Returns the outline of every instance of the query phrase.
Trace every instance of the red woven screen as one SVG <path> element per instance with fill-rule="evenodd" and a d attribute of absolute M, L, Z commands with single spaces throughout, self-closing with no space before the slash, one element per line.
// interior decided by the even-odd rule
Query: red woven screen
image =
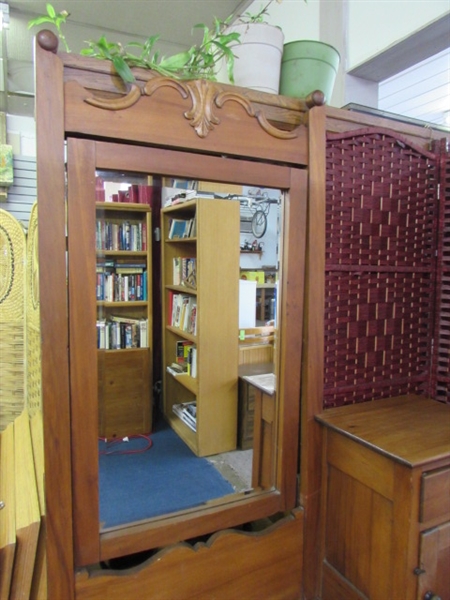
<path fill-rule="evenodd" d="M 446 151 L 445 143 L 440 143 L 441 149 L 440 208 L 438 234 L 437 287 L 437 299 L 435 327 L 432 377 L 429 390 L 430 395 L 439 400 L 450 403 L 450 155 Z"/>
<path fill-rule="evenodd" d="M 328 135 L 327 146 L 325 328 L 324 406 L 329 407 L 407 393 L 421 393 L 429 383 L 435 297 L 436 261 L 436 235 L 438 218 L 436 162 L 432 153 L 424 153 L 385 131 L 372 129 Z"/>

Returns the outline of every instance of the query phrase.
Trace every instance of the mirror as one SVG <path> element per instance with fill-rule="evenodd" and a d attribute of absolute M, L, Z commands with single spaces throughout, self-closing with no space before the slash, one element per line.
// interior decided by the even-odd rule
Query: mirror
<path fill-rule="evenodd" d="M 280 269 L 276 315 L 277 335 L 263 342 L 274 342 L 274 372 L 239 376 L 240 201 L 224 198 L 202 197 L 161 207 L 157 191 L 152 199 L 152 211 L 147 202 L 94 202 L 100 173 L 138 174 L 137 191 L 162 190 L 163 178 L 174 169 L 180 176 L 202 182 L 205 171 L 211 181 L 235 184 L 242 181 L 284 191 L 280 211 L 279 256 L 284 269 L 295 263 L 297 247 L 282 234 L 285 223 L 304 223 L 306 175 L 303 170 L 246 160 L 106 142 L 69 138 L 67 144 L 67 240 L 70 358 L 71 460 L 76 566 L 95 563 L 99 554 L 104 559 L 162 546 L 276 514 L 296 505 L 296 490 L 298 422 L 298 351 L 289 351 L 301 337 L 297 323 L 282 329 L 289 311 L 302 307 L 302 285 L 288 285 Z M 186 501 L 189 484 L 196 481 L 194 469 L 201 463 L 211 475 L 217 472 L 209 457 L 238 451 L 238 388 L 251 383 L 254 421 L 251 488 L 237 493 L 229 481 L 210 497 L 194 498 L 186 507 L 168 505 L 176 489 Z M 114 439 L 153 432 L 161 411 L 166 432 L 186 446 L 192 462 L 183 468 L 172 489 L 161 483 L 156 469 L 165 463 L 159 460 L 155 468 L 142 467 L 141 476 L 120 486 L 117 468 L 105 474 L 100 466 L 108 459 L 155 457 L 161 446 L 155 434 L 132 442 L 152 446 L 144 451 L 127 444 L 127 454 L 103 454 L 99 434 Z M 120 324 L 129 340 L 137 339 L 132 326 L 148 320 L 148 330 L 159 336 L 159 343 L 147 338 L 148 345 L 111 349 L 98 349 L 98 322 L 110 320 L 108 315 L 135 320 Z M 116 275 L 147 276 L 147 297 L 136 300 L 121 295 L 136 286 L 120 287 L 119 299 L 97 300 L 99 276 L 106 277 L 108 268 Z M 174 375 L 166 370 L 177 360 L 177 342 L 190 341 L 197 351 L 197 378 L 185 373 Z M 108 224 L 109 230 L 119 232 L 129 240 L 146 240 L 146 247 L 96 249 L 96 235 Z M 176 295 L 187 296 L 190 313 L 197 301 L 196 333 L 185 331 L 172 320 Z M 195 289 L 174 282 L 174 258 L 195 266 Z M 133 512 L 109 524 L 101 506 L 114 506 L 111 493 L 116 499 L 113 515 L 141 501 L 145 513 Z M 196 402 L 195 431 L 179 418 L 180 405 Z M 162 397 L 153 404 L 163 410 L 150 410 L 154 370 L 162 379 Z M 275 374 L 276 394 L 264 387 L 260 379 L 249 382 L 245 377 Z M 148 515 L 150 503 L 159 489 L 170 492 L 158 504 L 160 513 Z M 196 236 L 174 237 L 172 225 L 185 228 L 196 232 Z M 150 234 L 159 224 L 160 242 L 151 241 Z M 127 429 L 107 431 L 114 419 Z M 160 266 L 160 278 L 154 269 L 150 283 L 148 264 Z M 111 485 L 109 494 L 102 491 L 108 479 Z M 173 471 L 166 466 L 161 469 L 164 476 Z M 165 461 L 172 450 L 162 450 Z M 125 466 L 126 476 L 136 471 Z M 130 267 L 143 272 L 129 273 Z"/>
<path fill-rule="evenodd" d="M 97 169 L 95 222 L 99 440 L 98 444 L 100 532 L 107 533 L 128 524 L 232 502 L 275 488 L 276 395 L 278 286 L 280 267 L 282 193 L 276 189 Z"/>

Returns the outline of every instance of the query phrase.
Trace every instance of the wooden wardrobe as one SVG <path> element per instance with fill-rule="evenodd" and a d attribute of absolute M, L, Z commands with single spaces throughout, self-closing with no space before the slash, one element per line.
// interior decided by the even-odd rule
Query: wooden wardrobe
<path fill-rule="evenodd" d="M 42 338 L 42 386 L 44 425 L 48 598 L 163 598 L 172 599 L 231 598 L 321 598 L 324 550 L 323 535 L 323 430 L 316 417 L 334 403 L 324 404 L 325 331 L 326 246 L 331 243 L 326 212 L 327 179 L 333 169 L 327 166 L 327 131 L 345 132 L 365 128 L 383 128 L 424 148 L 443 134 L 413 126 L 323 106 L 321 92 L 304 101 L 203 81 L 179 82 L 137 70 L 136 83 L 126 90 L 108 62 L 57 53 L 57 39 L 47 31 L 39 33 L 36 46 L 36 69 L 40 290 Z M 95 169 L 115 169 L 283 189 L 284 197 L 280 323 L 277 333 L 277 443 L 275 479 L 271 489 L 203 510 L 137 523 L 113 531 L 101 532 L 98 514 L 98 468 L 96 462 L 98 424 L 96 351 L 92 330 L 95 325 L 95 298 L 85 291 L 95 285 L 92 251 L 92 225 L 95 214 Z M 143 563 L 122 572 L 99 568 L 108 560 L 150 552 Z M 347 296 L 336 298 L 335 305 L 347 306 Z M 364 401 L 387 396 L 373 392 Z M 430 389 L 422 389 L 424 395 L 432 395 Z"/>

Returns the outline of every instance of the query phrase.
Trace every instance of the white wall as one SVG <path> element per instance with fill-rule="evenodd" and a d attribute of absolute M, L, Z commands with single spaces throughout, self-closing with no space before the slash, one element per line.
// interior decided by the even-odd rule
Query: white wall
<path fill-rule="evenodd" d="M 285 43 L 297 39 L 313 39 L 332 44 L 341 53 L 341 63 L 330 105 L 339 107 L 349 102 L 353 102 L 377 107 L 377 85 L 364 80 L 346 79 L 346 72 L 372 58 L 450 12 L 450 0 L 310 0 L 306 3 L 302 0 L 274 0 L 269 7 L 268 22 L 281 27 L 285 34 Z M 260 0 L 254 0 L 247 10 L 251 13 L 257 13 L 266 3 Z"/>
<path fill-rule="evenodd" d="M 280 26 L 285 34 L 285 43 L 301 39 L 307 39 L 316 40 L 320 39 L 320 0 L 309 0 L 306 4 L 304 0 L 283 0 L 280 2 L 274 0 L 269 7 L 269 15 L 267 20 L 270 24 Z M 260 0 L 255 0 L 249 7 L 248 12 L 256 14 L 265 3 Z M 326 38 L 320 41 L 327 42 Z"/>
<path fill-rule="evenodd" d="M 274 0 L 269 7 L 268 22 L 281 27 L 285 34 L 285 42 L 293 41 L 297 39 L 318 39 L 331 44 L 332 31 L 338 32 L 345 38 L 346 44 L 345 69 L 348 70 L 370 58 L 448 13 L 450 9 L 450 0 L 307 0 L 283 0 L 279 2 Z M 255 0 L 247 10 L 251 13 L 257 13 L 266 3 L 261 0 Z M 343 12 L 347 22 L 347 26 L 336 19 L 337 11 Z"/>
<path fill-rule="evenodd" d="M 349 70 L 421 29 L 446 14 L 450 11 L 450 0 L 343 0 L 348 2 L 348 43 L 346 63 L 346 69 Z M 327 5 L 326 1 L 322 4 Z"/>
<path fill-rule="evenodd" d="M 13 146 L 13 152 L 14 156 L 25 156 L 36 157 L 36 131 L 34 118 L 7 114 L 7 143 Z"/>

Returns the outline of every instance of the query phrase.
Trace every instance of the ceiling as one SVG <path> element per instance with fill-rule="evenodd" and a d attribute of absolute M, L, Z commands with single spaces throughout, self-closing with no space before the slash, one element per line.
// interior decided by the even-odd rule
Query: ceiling
<path fill-rule="evenodd" d="M 192 44 L 192 27 L 198 23 L 211 24 L 214 16 L 222 20 L 233 14 L 241 14 L 252 0 L 53 0 L 52 4 L 57 12 L 64 10 L 70 12 L 70 24 L 87 24 L 105 32 L 114 31 L 146 38 L 152 35 L 159 34 L 162 40 L 188 46 Z M 42 14 L 46 14 L 46 1 L 36 0 L 8 0 L 12 14 L 19 12 L 29 19 Z"/>

